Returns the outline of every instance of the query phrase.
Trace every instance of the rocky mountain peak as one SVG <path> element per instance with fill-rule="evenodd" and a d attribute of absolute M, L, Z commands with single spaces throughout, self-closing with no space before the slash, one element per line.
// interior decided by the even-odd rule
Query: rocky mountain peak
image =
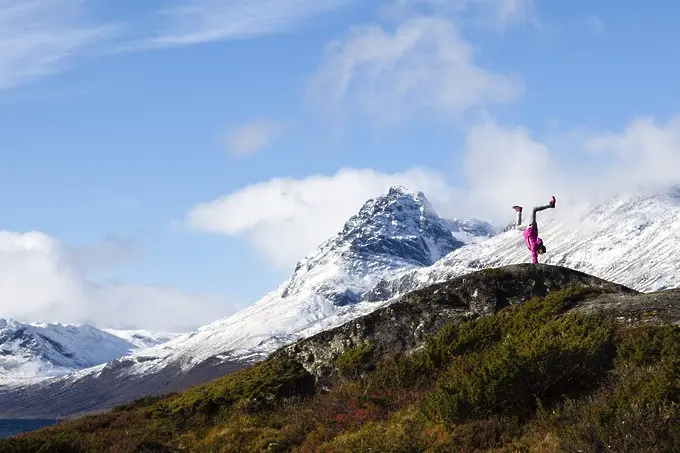
<path fill-rule="evenodd" d="M 386 220 L 399 222 L 401 227 L 416 227 L 421 218 L 426 218 L 440 220 L 434 208 L 424 194 L 418 191 L 413 191 L 403 186 L 392 186 L 386 194 L 367 201 L 355 216 L 349 219 L 345 226 L 344 232 L 353 228 L 370 226 L 379 218 Z"/>
<path fill-rule="evenodd" d="M 387 194 L 367 201 L 358 212 L 346 222 L 342 231 L 330 241 L 337 249 L 344 248 L 344 256 L 352 255 L 355 259 L 358 255 L 365 259 L 396 259 L 417 267 L 430 265 L 451 251 L 464 244 L 455 239 L 447 227 L 445 220 L 440 217 L 422 192 L 416 192 L 401 186 L 392 186 Z"/>
<path fill-rule="evenodd" d="M 283 293 L 283 298 L 311 283 L 315 285 L 321 280 L 327 281 L 336 288 L 338 277 L 345 283 L 354 283 L 340 285 L 349 290 L 350 296 L 343 288 L 341 299 L 343 304 L 351 300 L 357 302 L 361 293 L 379 279 L 397 269 L 418 268 L 431 265 L 450 252 L 465 244 L 454 237 L 445 220 L 439 217 L 431 204 L 422 192 L 413 191 L 403 186 L 392 186 L 386 194 L 369 200 L 345 224 L 343 228 L 337 235 L 323 243 L 316 251 L 299 262 L 291 279 Z M 314 274 L 323 275 L 318 279 L 309 277 Z"/>

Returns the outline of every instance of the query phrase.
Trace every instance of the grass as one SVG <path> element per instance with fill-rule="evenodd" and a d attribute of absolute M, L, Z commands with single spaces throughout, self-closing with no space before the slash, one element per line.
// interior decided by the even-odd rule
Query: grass
<path fill-rule="evenodd" d="M 44 429 L 0 442 L 0 452 L 99 451 L 296 451 L 300 452 L 423 451 L 571 451 L 575 452 L 624 451 L 666 452 L 680 451 L 680 328 L 669 326 L 624 327 L 607 317 L 568 312 L 577 301 L 599 294 L 597 289 L 573 286 L 462 324 L 443 326 L 418 352 L 396 354 L 376 362 L 371 344 L 362 344 L 341 354 L 334 364 L 343 378 L 329 391 L 315 390 L 313 378 L 298 363 L 283 359 L 270 360 L 180 394 L 138 400 L 107 413 Z"/>

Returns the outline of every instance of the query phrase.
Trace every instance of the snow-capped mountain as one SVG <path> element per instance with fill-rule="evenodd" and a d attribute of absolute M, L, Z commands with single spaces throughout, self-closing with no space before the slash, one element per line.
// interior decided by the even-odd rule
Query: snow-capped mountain
<path fill-rule="evenodd" d="M 386 195 L 366 203 L 359 213 L 348 221 L 343 230 L 298 264 L 291 278 L 258 302 L 236 314 L 160 345 L 89 369 L 29 386 L 21 386 L 0 394 L 0 415 L 10 416 L 63 414 L 103 409 L 138 396 L 177 390 L 188 385 L 206 381 L 240 367 L 249 361 L 260 359 L 281 346 L 337 326 L 388 304 L 400 294 L 479 269 L 529 261 L 530 256 L 522 237 L 523 227 L 510 228 L 499 234 L 487 223 L 476 221 L 448 221 L 438 218 L 423 195 L 403 188 L 394 188 Z M 569 267 L 640 290 L 649 290 L 680 286 L 680 268 L 677 264 L 680 247 L 680 189 L 651 196 L 619 196 L 587 209 L 558 202 L 557 208 L 539 213 L 539 233 L 547 246 L 547 254 L 540 257 L 541 262 Z M 56 393 L 68 395 L 58 401 L 50 397 Z"/>
<path fill-rule="evenodd" d="M 340 324 L 346 320 L 374 310 L 378 306 L 369 302 L 362 302 L 363 295 L 380 281 L 406 269 L 420 269 L 431 265 L 452 251 L 466 245 L 454 237 L 446 222 L 438 216 L 424 194 L 397 186 L 391 188 L 387 194 L 367 202 L 358 213 L 347 221 L 341 232 L 319 246 L 316 252 L 299 261 L 291 278 L 257 303 L 234 315 L 197 330 L 188 339 L 176 341 L 182 346 L 177 351 L 188 364 L 204 359 L 218 352 L 228 351 L 240 357 L 264 356 L 284 344 Z"/>
<path fill-rule="evenodd" d="M 28 324 L 9 319 L 0 319 L 0 385 L 21 382 L 28 382 L 52 376 L 58 376 L 111 361 L 119 357 L 133 353 L 143 348 L 160 344 L 174 338 L 176 334 L 155 334 L 150 332 L 104 331 L 88 325 L 71 325 L 32 323 Z"/>
<path fill-rule="evenodd" d="M 230 353 L 230 358 L 264 356 L 282 345 L 304 336 L 338 325 L 346 320 L 376 309 L 376 304 L 362 302 L 364 293 L 374 287 L 376 283 L 406 269 L 417 269 L 430 266 L 452 251 L 465 245 L 462 241 L 455 239 L 446 222 L 438 216 L 424 194 L 395 185 L 386 195 L 368 201 L 355 216 L 351 217 L 340 232 L 298 263 L 291 278 L 255 304 L 229 317 L 198 329 L 189 336 L 178 338 L 158 348 L 143 351 L 145 356 L 156 356 L 182 363 L 185 369 L 217 354 Z"/>
<path fill-rule="evenodd" d="M 87 406 L 79 405 L 80 410 L 96 409 L 98 401 L 92 395 L 80 394 L 78 389 L 95 385 L 100 389 L 99 402 L 109 404 L 152 392 L 164 392 L 186 384 L 210 379 L 246 361 L 262 358 L 282 345 L 323 330 L 334 327 L 379 307 L 380 303 L 362 302 L 363 294 L 380 282 L 405 269 L 416 269 L 430 266 L 454 250 L 477 240 L 476 231 L 481 231 L 486 240 L 490 231 L 482 221 L 445 221 L 439 217 L 424 195 L 401 187 L 392 187 L 387 194 L 368 201 L 337 235 L 320 245 L 317 250 L 299 262 L 290 279 L 255 304 L 233 315 L 163 344 L 66 377 L 48 381 L 42 384 L 45 396 L 67 386 L 72 397 L 89 398 Z M 7 405 L 32 405 L 34 400 L 25 399 L 26 392 L 33 392 L 36 387 L 20 388 L 9 397 L 15 403 L 6 403 L 0 394 L 0 413 L 7 413 Z M 106 380 L 115 381 L 114 387 L 102 383 Z M 456 239 L 455 232 L 464 240 Z"/>
<path fill-rule="evenodd" d="M 439 218 L 432 206 L 422 193 L 410 191 L 399 185 L 390 189 L 387 195 L 366 202 L 357 215 L 349 219 L 341 232 L 321 245 L 314 253 L 306 257 L 298 263 L 291 279 L 286 283 L 282 292 L 277 297 L 290 298 L 301 294 L 308 289 L 339 306 L 357 303 L 361 300 L 361 294 L 381 279 L 399 270 L 419 268 L 431 265 L 455 249 L 463 246 L 464 242 L 455 239 L 445 220 Z"/>
<path fill-rule="evenodd" d="M 556 209 L 539 212 L 539 235 L 546 245 L 547 253 L 539 257 L 540 262 L 572 268 L 641 291 L 653 291 L 680 286 L 680 189 L 675 188 L 662 193 L 630 195 L 616 197 L 590 208 L 557 205 Z M 525 226 L 512 227 L 482 243 L 469 245 L 454 251 L 431 267 L 415 270 L 406 270 L 399 276 L 380 282 L 367 296 L 369 300 L 382 300 L 480 269 L 530 261 L 530 254 L 521 235 Z"/>

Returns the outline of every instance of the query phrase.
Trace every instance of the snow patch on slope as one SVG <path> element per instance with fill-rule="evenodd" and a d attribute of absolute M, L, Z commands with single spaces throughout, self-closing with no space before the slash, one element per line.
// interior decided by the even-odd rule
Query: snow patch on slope
<path fill-rule="evenodd" d="M 150 332 L 115 331 L 118 335 L 86 325 L 33 323 L 24 323 L 9 319 L 0 319 L 0 385 L 15 384 L 19 382 L 33 382 L 44 378 L 64 375 L 82 369 L 109 362 L 119 357 L 133 353 L 142 348 L 156 345 L 167 340 L 177 334 L 157 334 Z"/>
<path fill-rule="evenodd" d="M 444 224 L 452 233 L 455 239 L 467 245 L 484 242 L 499 233 L 494 226 L 487 222 L 475 219 L 451 219 L 453 220 L 445 219 Z"/>
<path fill-rule="evenodd" d="M 135 349 L 141 350 L 165 343 L 182 335 L 179 333 L 159 332 L 155 332 L 147 330 L 128 330 L 106 329 L 102 329 L 103 331 L 120 338 L 135 346 Z"/>
<path fill-rule="evenodd" d="M 680 252 L 680 191 L 674 189 L 662 194 L 616 197 L 594 207 L 574 206 L 562 206 L 539 213 L 539 236 L 543 239 L 548 253 L 540 256 L 538 261 L 574 269 L 642 291 L 653 291 L 680 286 L 680 268 L 676 265 Z M 530 254 L 522 237 L 523 227 L 513 228 L 479 244 L 472 244 L 454 251 L 431 267 L 415 270 L 406 270 L 396 277 L 381 283 L 383 297 L 391 297 L 477 270 L 530 261 Z"/>

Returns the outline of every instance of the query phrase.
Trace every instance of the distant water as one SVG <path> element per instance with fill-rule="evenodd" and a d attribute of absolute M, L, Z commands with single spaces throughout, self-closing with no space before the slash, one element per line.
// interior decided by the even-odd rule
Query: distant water
<path fill-rule="evenodd" d="M 34 430 L 57 423 L 56 420 L 46 419 L 31 420 L 13 419 L 0 419 L 0 438 L 6 438 L 20 433 Z"/>

